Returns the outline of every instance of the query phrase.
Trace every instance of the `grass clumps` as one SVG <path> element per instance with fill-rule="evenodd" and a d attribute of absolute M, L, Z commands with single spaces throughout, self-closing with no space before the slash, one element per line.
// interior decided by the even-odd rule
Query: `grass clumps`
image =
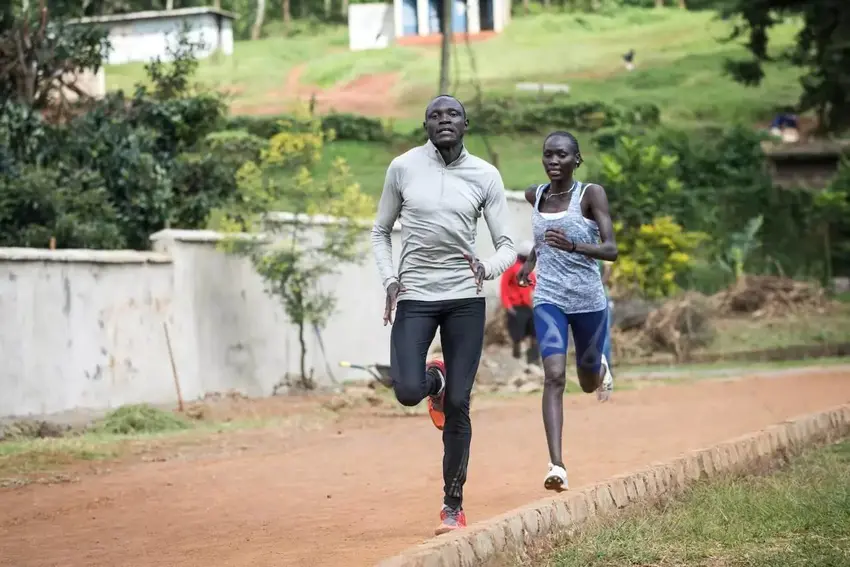
<path fill-rule="evenodd" d="M 186 419 L 171 412 L 158 409 L 146 404 L 124 406 L 109 413 L 93 429 L 98 433 L 120 435 L 129 435 L 151 433 L 161 433 L 178 431 L 191 428 L 192 424 Z"/>
<path fill-rule="evenodd" d="M 628 566 L 679 567 L 838 567 L 850 564 L 850 440 L 803 456 L 788 468 L 770 476 L 726 479 L 697 485 L 681 500 L 663 504 L 656 508 L 638 508 L 616 519 L 604 520 L 565 542 L 547 557 L 535 557 L 528 565 L 551 565 L 559 567 L 624 567 Z"/>

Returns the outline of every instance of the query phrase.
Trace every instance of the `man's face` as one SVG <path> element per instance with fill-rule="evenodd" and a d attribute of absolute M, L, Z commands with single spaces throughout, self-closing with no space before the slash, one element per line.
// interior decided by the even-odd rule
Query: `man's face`
<path fill-rule="evenodd" d="M 468 125 L 463 109 L 459 102 L 449 97 L 438 97 L 430 103 L 426 111 L 425 121 L 423 125 L 431 142 L 438 148 L 446 148 L 454 146 L 462 140 Z"/>

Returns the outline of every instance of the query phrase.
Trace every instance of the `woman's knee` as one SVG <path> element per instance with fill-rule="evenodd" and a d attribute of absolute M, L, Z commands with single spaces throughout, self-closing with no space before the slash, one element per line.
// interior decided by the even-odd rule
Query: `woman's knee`
<path fill-rule="evenodd" d="M 544 377 L 544 385 L 550 387 L 565 389 L 566 381 L 566 368 L 565 361 L 566 357 L 562 355 L 553 355 L 543 359 Z"/>
<path fill-rule="evenodd" d="M 586 367 L 579 366 L 577 369 L 578 381 L 584 393 L 592 393 L 598 388 L 600 380 L 600 370 Z"/>

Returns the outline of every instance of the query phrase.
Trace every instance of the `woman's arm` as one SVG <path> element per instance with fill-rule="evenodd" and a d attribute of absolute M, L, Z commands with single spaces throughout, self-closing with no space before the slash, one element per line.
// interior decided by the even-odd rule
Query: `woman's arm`
<path fill-rule="evenodd" d="M 603 187 L 596 184 L 589 184 L 586 190 L 591 212 L 597 224 L 600 234 L 601 244 L 593 244 L 576 242 L 574 251 L 592 258 L 609 261 L 615 261 L 618 256 L 618 250 L 614 235 L 613 224 L 610 216 L 607 196 Z"/>
<path fill-rule="evenodd" d="M 534 205 L 536 196 L 537 185 L 533 185 L 528 187 L 525 191 L 525 197 L 529 204 Z"/>

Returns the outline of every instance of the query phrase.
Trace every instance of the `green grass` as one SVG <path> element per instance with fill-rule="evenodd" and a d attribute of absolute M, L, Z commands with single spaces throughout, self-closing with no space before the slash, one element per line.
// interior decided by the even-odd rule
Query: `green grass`
<path fill-rule="evenodd" d="M 654 102 L 662 106 L 665 120 L 690 121 L 750 121 L 770 118 L 775 107 L 795 101 L 799 92 L 798 72 L 781 65 L 767 65 L 765 83 L 757 89 L 739 86 L 723 75 L 723 60 L 728 57 L 743 57 L 746 53 L 740 43 L 725 43 L 733 24 L 721 21 L 711 12 L 691 12 L 674 9 L 653 10 L 623 9 L 608 13 L 580 15 L 553 13 L 514 18 L 503 33 L 491 40 L 469 44 L 486 94 L 513 91 L 517 81 L 567 82 L 571 87 L 571 99 L 616 102 Z M 279 37 L 237 43 L 232 57 L 201 60 L 197 79 L 204 85 L 233 92 L 233 102 L 242 105 L 280 105 L 288 75 L 295 66 L 304 64 L 301 82 L 326 88 L 376 73 L 397 73 L 400 80 L 395 93 L 406 116 L 418 117 L 423 103 L 435 94 L 439 65 L 439 47 L 431 46 L 404 47 L 395 45 L 383 50 L 349 52 L 345 27 L 323 29 L 313 36 Z M 471 94 L 470 82 L 473 78 L 467 46 L 460 44 L 454 49 L 453 91 L 466 98 Z M 106 67 L 107 87 L 129 89 L 145 78 L 142 64 Z M 775 52 L 789 44 L 796 29 L 792 25 L 782 25 L 771 31 L 771 44 Z M 621 54 L 631 48 L 636 50 L 637 69 L 630 74 L 623 69 Z"/>
<path fill-rule="evenodd" d="M 789 346 L 845 343 L 850 342 L 850 309 L 847 304 L 843 304 L 827 313 L 819 314 L 793 315 L 765 320 L 749 317 L 732 319 L 718 320 L 716 337 L 705 351 L 726 353 L 758 350 Z"/>
<path fill-rule="evenodd" d="M 614 519 L 598 520 L 577 536 L 561 543 L 552 553 L 531 558 L 525 565 L 549 565 L 559 567 L 615 567 L 638 566 L 669 567 L 838 567 L 850 564 L 850 442 L 845 442 L 813 452 L 797 460 L 787 469 L 769 476 L 719 480 L 697 485 L 680 500 L 653 508 L 638 508 Z"/>
<path fill-rule="evenodd" d="M 396 147 L 388 144 L 345 141 L 336 141 L 328 145 L 323 155 L 323 160 L 316 172 L 317 176 L 323 176 L 336 156 L 345 158 L 354 176 L 364 191 L 376 198 L 380 196 L 387 168 L 391 160 L 410 147 Z M 546 178 L 541 163 L 542 136 L 516 136 L 491 137 L 489 141 L 498 155 L 498 163 L 506 188 L 516 190 L 523 190 L 531 184 L 545 182 Z M 464 140 L 469 151 L 487 161 L 491 161 L 481 137 L 471 134 Z M 595 157 L 591 154 L 588 159 L 589 164 L 582 167 L 592 167 Z"/>

